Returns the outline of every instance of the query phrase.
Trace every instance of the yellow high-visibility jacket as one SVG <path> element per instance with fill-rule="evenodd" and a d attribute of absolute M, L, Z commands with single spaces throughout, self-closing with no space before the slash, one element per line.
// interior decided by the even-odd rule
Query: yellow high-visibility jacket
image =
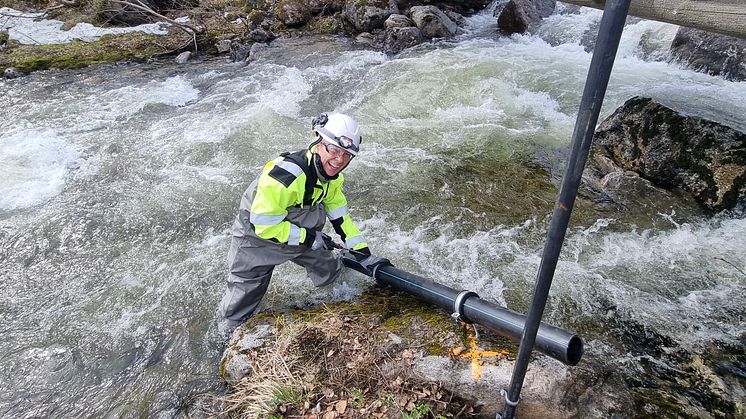
<path fill-rule="evenodd" d="M 351 220 L 342 187 L 345 178 L 341 173 L 327 181 L 318 178 L 312 162 L 313 154 L 309 149 L 290 154 L 286 154 L 267 163 L 258 179 L 248 188 L 242 199 L 234 235 L 239 224 L 244 233 L 275 242 L 292 245 L 308 244 L 314 239 L 314 230 L 320 230 L 328 218 L 347 247 L 354 250 L 360 250 L 368 246 L 365 238 Z"/>

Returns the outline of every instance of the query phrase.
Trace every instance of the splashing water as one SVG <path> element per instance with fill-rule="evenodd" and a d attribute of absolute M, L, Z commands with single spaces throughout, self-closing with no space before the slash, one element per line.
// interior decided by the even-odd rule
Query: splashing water
<path fill-rule="evenodd" d="M 0 347 L 0 413 L 13 417 L 175 414 L 194 394 L 221 386 L 216 371 L 221 344 L 215 331 L 215 309 L 222 292 L 230 226 L 241 194 L 267 159 L 307 146 L 310 118 L 322 111 L 346 111 L 365 128 L 364 151 L 347 170 L 347 193 L 353 216 L 378 254 L 390 256 L 397 266 L 461 289 L 479 289 L 481 297 L 524 313 L 529 303 L 548 222 L 590 58 L 580 43 L 586 30 L 601 18 L 598 11 L 552 15 L 537 35 L 495 36 L 494 19 L 485 13 L 468 19 L 466 34 L 453 41 L 421 45 L 393 57 L 356 49 L 337 37 L 277 41 L 261 59 L 245 67 L 214 60 L 177 67 L 160 63 L 89 68 L 78 72 L 51 71 L 0 84 L 6 104 L 0 124 L 0 192 L 0 328 L 4 337 Z M 697 404 L 711 413 L 710 396 L 732 411 L 743 388 L 733 358 L 742 356 L 743 308 L 746 304 L 746 220 L 735 212 L 708 219 L 651 213 L 607 213 L 580 199 L 557 270 L 545 321 L 579 332 L 587 340 L 587 356 L 576 369 L 559 368 L 583 383 L 574 408 L 584 417 L 601 417 L 613 410 L 625 417 L 645 407 L 661 414 L 688 415 Z M 633 95 L 646 95 L 667 103 L 696 104 L 701 115 L 740 129 L 746 128 L 746 83 L 735 83 L 682 69 L 665 61 L 667 45 L 675 30 L 671 25 L 640 21 L 628 24 L 602 111 L 602 119 Z M 268 308 L 356 298 L 371 282 L 351 272 L 330 289 L 314 289 L 300 268 L 279 266 L 264 302 Z M 675 370 L 680 383 L 693 377 L 707 383 L 726 383 L 721 393 L 678 385 L 664 377 L 653 391 L 641 378 Z M 688 372 L 698 358 L 701 372 Z M 658 397 L 677 407 L 661 407 Z"/>

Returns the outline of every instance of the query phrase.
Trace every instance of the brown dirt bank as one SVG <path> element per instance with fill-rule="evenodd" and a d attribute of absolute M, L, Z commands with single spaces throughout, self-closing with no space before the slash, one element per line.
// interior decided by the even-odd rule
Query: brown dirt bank
<path fill-rule="evenodd" d="M 499 369 L 501 381 L 508 380 L 517 348 L 516 344 L 480 328 L 478 340 L 469 329 L 451 319 L 449 314 L 386 287 L 374 286 L 356 301 L 329 304 L 319 308 L 281 313 L 263 313 L 253 317 L 235 332 L 221 363 L 221 373 L 233 387 L 230 394 L 221 398 L 222 415 L 241 417 L 361 418 L 366 417 L 403 418 L 494 417 L 501 407 L 500 386 L 492 375 Z M 553 403 L 544 403 L 531 399 L 528 389 L 518 412 L 525 417 L 568 417 Z M 434 378 L 428 371 L 433 369 L 460 377 L 466 379 L 448 380 Z M 246 373 L 235 374 L 235 366 L 242 362 Z M 246 360 L 237 363 L 236 356 Z"/>

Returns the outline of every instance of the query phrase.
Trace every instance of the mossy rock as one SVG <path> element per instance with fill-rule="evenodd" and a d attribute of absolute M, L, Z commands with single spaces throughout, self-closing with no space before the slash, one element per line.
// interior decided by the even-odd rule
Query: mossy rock
<path fill-rule="evenodd" d="M 41 45 L 21 45 L 8 49 L 5 54 L 0 55 L 0 70 L 13 67 L 23 72 L 29 72 L 54 68 L 64 69 L 79 68 L 94 64 L 108 63 L 126 60 L 138 61 L 169 53 L 177 49 L 186 42 L 182 36 L 169 36 L 165 37 L 135 32 L 118 36 L 110 35 L 102 37 L 99 41 L 90 43 L 76 41 L 65 44 Z"/>
<path fill-rule="evenodd" d="M 308 29 L 311 33 L 318 34 L 333 34 L 342 33 L 344 30 L 344 24 L 340 12 L 332 16 L 325 16 L 315 19 L 308 24 Z"/>

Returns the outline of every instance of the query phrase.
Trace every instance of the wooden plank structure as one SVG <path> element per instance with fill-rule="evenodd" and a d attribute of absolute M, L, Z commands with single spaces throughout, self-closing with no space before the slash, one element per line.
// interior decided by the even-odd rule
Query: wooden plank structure
<path fill-rule="evenodd" d="M 665 22 L 731 36 L 746 39 L 746 0 L 632 0 L 630 5 L 629 14 L 641 18 Z M 596 8 L 604 10 L 606 0 L 560 0 L 566 3 Z"/>

